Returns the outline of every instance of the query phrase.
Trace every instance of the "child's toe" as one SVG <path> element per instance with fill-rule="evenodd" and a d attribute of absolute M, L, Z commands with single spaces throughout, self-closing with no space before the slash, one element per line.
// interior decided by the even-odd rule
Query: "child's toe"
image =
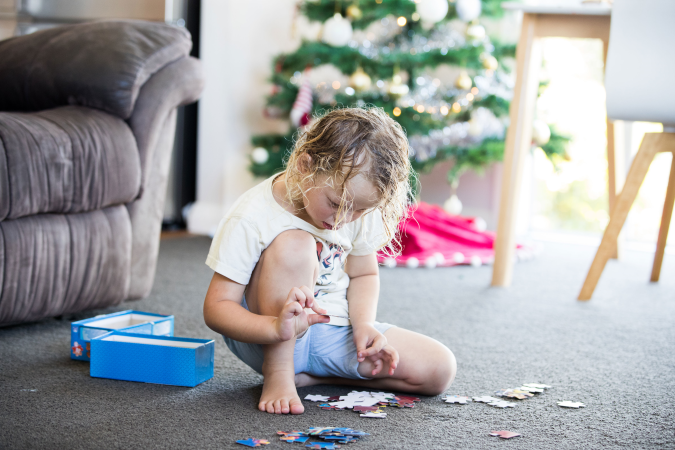
<path fill-rule="evenodd" d="M 289 403 L 287 399 L 282 399 L 280 403 L 281 408 L 281 412 L 284 414 L 288 414 L 290 410 L 289 405 Z"/>
<path fill-rule="evenodd" d="M 276 400 L 275 402 L 274 400 L 274 412 L 277 414 L 281 414 L 282 410 L 281 409 L 281 402 L 280 400 Z"/>
<path fill-rule="evenodd" d="M 302 403 L 298 397 L 291 399 L 289 403 L 290 409 L 291 414 L 302 414 L 304 411 L 304 407 Z"/>

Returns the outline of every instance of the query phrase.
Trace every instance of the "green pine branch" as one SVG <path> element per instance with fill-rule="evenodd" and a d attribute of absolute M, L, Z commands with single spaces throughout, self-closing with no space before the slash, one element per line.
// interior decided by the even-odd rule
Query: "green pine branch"
<path fill-rule="evenodd" d="M 394 74 L 395 67 L 405 70 L 435 68 L 441 65 L 454 65 L 476 70 L 483 69 L 479 56 L 486 50 L 482 44 L 477 46 L 469 45 L 458 48 L 449 48 L 444 51 L 440 49 L 434 49 L 428 52 L 413 53 L 393 50 L 388 54 L 376 59 L 370 59 L 363 55 L 358 50 L 346 46 L 342 47 L 334 47 L 322 42 L 308 41 L 303 41 L 301 45 L 295 52 L 280 55 L 274 60 L 273 68 L 280 67 L 282 73 L 289 77 L 294 72 L 325 64 L 331 64 L 346 75 L 351 75 L 360 66 L 370 76 L 377 79 L 390 79 Z"/>
<path fill-rule="evenodd" d="M 493 138 L 486 138 L 478 145 L 471 147 L 444 146 L 437 149 L 435 156 L 424 161 L 418 161 L 414 159 L 411 162 L 414 169 L 418 172 L 427 173 L 437 164 L 444 161 L 452 160 L 453 164 L 447 175 L 449 184 L 455 182 L 465 171 L 470 170 L 480 172 L 493 163 L 503 160 L 504 144 L 504 140 Z"/>

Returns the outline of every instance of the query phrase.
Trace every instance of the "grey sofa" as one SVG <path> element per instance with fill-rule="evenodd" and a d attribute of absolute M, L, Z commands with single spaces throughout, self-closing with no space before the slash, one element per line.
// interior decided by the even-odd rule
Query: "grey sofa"
<path fill-rule="evenodd" d="M 78 311 L 109 306 L 148 295 L 152 287 L 156 267 L 164 199 L 174 135 L 177 106 L 196 101 L 204 87 L 199 61 L 188 56 L 192 43 L 188 31 L 163 24 L 135 21 L 102 21 L 59 27 L 0 42 L 0 326 L 30 321 Z"/>

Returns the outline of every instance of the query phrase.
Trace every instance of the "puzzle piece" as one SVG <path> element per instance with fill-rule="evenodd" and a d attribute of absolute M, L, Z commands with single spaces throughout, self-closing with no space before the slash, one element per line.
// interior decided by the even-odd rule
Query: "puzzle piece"
<path fill-rule="evenodd" d="M 380 412 L 382 413 L 372 412 L 368 412 L 364 414 L 360 414 L 360 417 L 367 418 L 386 418 L 387 414 L 388 413 Z"/>
<path fill-rule="evenodd" d="M 390 406 L 393 406 L 401 408 L 413 408 L 415 407 L 414 403 L 390 403 Z"/>
<path fill-rule="evenodd" d="M 367 436 L 370 434 L 363 432 L 365 431 L 350 429 L 352 428 L 333 428 L 333 432 L 338 432 L 344 435 L 349 436 L 353 436 L 358 437 Z"/>
<path fill-rule="evenodd" d="M 531 392 L 522 391 L 518 389 L 503 389 L 505 390 L 495 391 L 495 395 L 502 397 L 507 397 L 511 398 L 524 399 L 535 396 Z"/>
<path fill-rule="evenodd" d="M 380 409 L 384 406 L 354 406 L 353 410 L 356 412 L 380 412 Z"/>
<path fill-rule="evenodd" d="M 305 433 L 305 434 L 310 435 L 318 435 L 322 433 L 323 432 L 329 432 L 335 429 L 334 427 L 310 427 Z"/>
<path fill-rule="evenodd" d="M 526 387 L 531 387 L 539 389 L 548 389 L 553 387 L 545 384 L 530 383 L 526 383 L 522 385 Z"/>
<path fill-rule="evenodd" d="M 517 405 L 514 403 L 500 400 L 496 400 L 487 404 L 490 406 L 492 406 L 500 408 L 514 407 Z"/>
<path fill-rule="evenodd" d="M 320 404 L 319 407 L 324 410 L 341 410 L 345 408 L 340 408 L 332 405 L 330 404 Z"/>
<path fill-rule="evenodd" d="M 451 403 L 466 404 L 469 400 L 470 402 L 469 397 L 464 396 L 452 395 L 448 395 L 442 399 L 447 403 Z"/>
<path fill-rule="evenodd" d="M 567 401 L 563 401 L 561 402 L 557 402 L 558 405 L 562 407 L 573 408 L 585 407 L 584 403 L 578 402 Z"/>
<path fill-rule="evenodd" d="M 346 443 L 358 441 L 359 437 L 352 436 L 338 435 L 325 435 L 327 436 L 322 435 L 321 438 L 328 441 L 332 441 L 340 443 Z"/>
<path fill-rule="evenodd" d="M 319 450 L 322 449 L 331 450 L 340 448 L 340 446 L 332 442 L 310 442 L 312 443 L 307 443 L 305 447 Z"/>
<path fill-rule="evenodd" d="M 332 397 L 328 397 L 327 401 L 331 402 L 335 401 L 339 401 L 340 400 L 340 396 L 330 396 Z"/>
<path fill-rule="evenodd" d="M 544 389 L 537 388 L 526 386 L 522 386 L 518 388 L 516 388 L 522 391 L 533 393 L 540 393 L 544 392 Z"/>
<path fill-rule="evenodd" d="M 318 395 L 307 395 L 305 398 L 305 400 L 307 400 L 315 402 L 324 402 L 328 401 L 330 397 L 326 396 Z"/>
<path fill-rule="evenodd" d="M 400 400 L 408 402 L 419 402 L 421 401 L 420 398 L 414 397 L 404 396 L 398 395 L 400 396 L 395 396 L 394 399 Z"/>
<path fill-rule="evenodd" d="M 266 445 L 270 443 L 269 441 L 260 439 L 248 438 L 250 439 L 242 440 L 237 440 L 236 443 L 250 447 L 258 447 L 261 445 Z"/>
<path fill-rule="evenodd" d="M 490 433 L 488 433 L 492 436 L 497 436 L 504 439 L 509 439 L 515 437 L 521 436 L 522 435 L 511 431 L 502 430 L 500 431 L 494 431 Z"/>
<path fill-rule="evenodd" d="M 483 396 L 479 397 L 473 397 L 473 401 L 478 402 L 486 403 L 490 403 L 495 401 L 499 401 L 499 399 L 489 396 Z"/>
<path fill-rule="evenodd" d="M 283 441 L 290 443 L 294 443 L 295 442 L 299 443 L 303 443 L 309 440 L 309 436 L 282 436 L 280 439 Z"/>

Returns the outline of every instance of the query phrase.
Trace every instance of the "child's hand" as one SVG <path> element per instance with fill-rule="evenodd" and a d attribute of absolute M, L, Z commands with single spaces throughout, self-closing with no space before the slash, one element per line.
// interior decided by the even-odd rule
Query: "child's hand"
<path fill-rule="evenodd" d="M 329 323 L 330 317 L 322 314 L 328 313 L 316 304 L 312 291 L 306 285 L 299 288 L 295 287 L 291 289 L 288 295 L 286 303 L 275 321 L 276 329 L 280 341 L 285 341 L 289 340 L 303 332 L 310 326 L 317 323 Z M 318 314 L 307 314 L 303 308 L 310 308 Z"/>
<path fill-rule="evenodd" d="M 370 324 L 362 324 L 364 325 L 353 326 L 354 341 L 357 349 L 358 362 L 362 362 L 368 359 L 373 362 L 374 366 L 372 373 L 373 377 L 382 371 L 385 362 L 389 362 L 389 376 L 393 375 L 399 361 L 399 357 L 398 353 L 392 346 L 387 343 L 386 337 Z"/>

